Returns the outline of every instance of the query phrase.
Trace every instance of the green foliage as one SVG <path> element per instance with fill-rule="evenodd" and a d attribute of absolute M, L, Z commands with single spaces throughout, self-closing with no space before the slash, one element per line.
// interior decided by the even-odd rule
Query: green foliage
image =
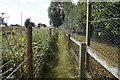
<path fill-rule="evenodd" d="M 119 26 L 120 18 L 119 20 L 120 13 L 119 15 L 120 11 L 120 8 L 117 6 L 120 6 L 120 2 L 114 2 L 116 3 L 108 2 L 110 3 L 102 2 L 96 2 L 92 4 L 92 17 L 93 23 L 92 21 L 93 30 L 95 33 L 93 34 L 99 34 L 97 33 L 101 32 L 101 35 L 97 35 L 93 37 L 96 38 L 98 38 L 104 42 L 111 43 L 117 45 L 119 44 L 120 33 Z"/>
<path fill-rule="evenodd" d="M 8 31 L 7 30 L 3 31 L 2 35 L 3 33 L 4 35 L 2 37 L 2 49 L 3 47 L 2 54 L 2 64 L 4 64 L 8 62 L 9 62 L 9 63 L 5 65 L 2 69 L 3 74 L 2 75 L 2 79 L 6 78 L 16 67 L 18 67 L 21 62 L 23 62 L 24 59 L 26 54 L 25 53 L 26 46 L 25 45 L 25 33 L 20 31 L 16 31 L 13 27 L 13 29 L 8 35 Z M 22 67 L 17 71 L 16 71 L 14 75 L 13 75 L 10 77 L 15 76 L 14 79 L 17 79 L 18 75 L 24 71 L 22 70 L 24 70 L 26 69 Z"/>
<path fill-rule="evenodd" d="M 13 28 L 13 30 L 8 35 L 7 32 L 2 32 L 6 34 L 4 35 L 3 34 L 2 43 L 2 49 L 3 47 L 2 56 L 2 64 L 4 64 L 8 62 L 10 60 L 11 62 L 5 65 L 2 69 L 2 78 L 0 78 L 0 79 L 4 79 L 14 70 L 21 64 L 26 57 L 26 47 L 25 40 L 26 42 L 25 36 L 25 32 L 23 31 L 18 31 Z M 50 38 L 49 37 L 49 31 L 50 30 L 46 29 L 33 28 L 32 38 L 33 43 L 33 47 L 32 47 L 34 55 L 33 54 L 34 58 L 33 56 L 34 62 L 34 68 L 35 72 L 37 70 L 36 74 L 34 71 L 34 74 L 40 76 L 40 72 L 42 68 L 41 66 L 43 66 L 41 62 L 41 59 L 43 59 L 43 64 L 45 59 L 46 62 L 46 56 L 44 56 L 45 50 L 47 50 L 48 43 Z M 25 79 L 26 77 L 26 71 L 25 73 L 27 66 L 25 64 L 19 68 L 9 79 L 19 79 L 17 78 L 21 77 L 21 79 Z M 15 33 L 13 34 L 11 34 L 11 33 Z M 43 55 L 42 57 L 40 56 Z"/>
<path fill-rule="evenodd" d="M 54 26 L 59 27 L 62 23 L 64 20 L 64 12 L 62 7 L 60 3 L 61 2 L 51 2 L 51 3 L 48 9 L 48 15 L 50 19 L 50 24 Z"/>
<path fill-rule="evenodd" d="M 45 24 L 39 23 L 38 23 L 37 27 L 47 27 Z"/>
<path fill-rule="evenodd" d="M 38 40 L 42 41 L 40 43 L 33 45 L 36 46 L 40 47 L 41 45 L 41 48 L 37 48 L 37 56 L 36 54 L 34 59 L 36 60 L 34 60 L 35 62 L 34 61 L 36 70 L 35 77 L 38 78 L 44 78 L 48 77 L 47 72 L 48 74 L 53 67 L 53 66 L 54 65 L 50 64 L 56 60 L 56 53 L 58 49 L 57 48 L 57 36 L 58 34 L 57 33 L 51 36 L 52 37 L 48 36 L 47 36 L 46 32 L 44 32 L 45 34 L 41 34 L 41 37 L 39 34 L 37 39 L 37 36 L 35 40 L 37 41 Z M 35 37 L 37 33 L 41 33 L 42 32 L 43 33 L 42 29 L 40 32 L 35 32 L 33 36 L 35 35 Z M 47 30 L 43 30 L 45 31 Z M 45 36 L 46 35 L 46 38 Z"/>
<path fill-rule="evenodd" d="M 75 30 L 79 30 L 80 33 L 85 34 L 86 28 L 86 10 L 87 12 L 86 6 L 86 2 L 79 2 L 77 5 L 73 4 L 71 3 L 73 2 L 67 2 L 69 3 L 65 3 L 61 4 L 63 5 L 63 7 L 65 14 L 65 26 L 66 24 L 65 28 L 71 30 L 71 29 L 75 31 Z"/>
<path fill-rule="evenodd" d="M 25 24 L 24 22 L 25 26 L 28 26 L 26 27 L 30 26 L 31 21 L 30 21 L 29 17 L 27 20 L 26 18 Z"/>
<path fill-rule="evenodd" d="M 35 23 L 33 21 L 32 23 L 29 17 L 28 19 L 26 19 L 25 23 L 24 23 L 26 27 L 35 27 Z"/>

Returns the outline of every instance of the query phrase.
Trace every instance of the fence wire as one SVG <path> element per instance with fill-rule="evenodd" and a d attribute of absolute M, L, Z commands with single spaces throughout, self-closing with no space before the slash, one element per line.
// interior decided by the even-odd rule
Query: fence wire
<path fill-rule="evenodd" d="M 113 61 L 117 63 L 118 63 L 119 59 L 118 61 L 118 56 L 120 53 L 120 13 L 119 15 L 120 11 L 120 2 L 113 3 L 109 2 L 108 3 L 102 2 L 97 2 L 92 4 L 92 8 L 91 11 L 92 9 L 91 16 L 92 14 L 92 19 L 90 20 L 92 25 L 91 39 L 91 43 L 90 46 L 94 48 L 94 49 L 102 54 Z"/>
<path fill-rule="evenodd" d="M 1 42 L 2 46 L 2 61 L 1 59 L 2 65 L 0 67 L 2 71 L 1 76 L 0 80 L 1 79 L 5 79 L 8 75 L 10 75 L 13 70 L 18 66 L 19 66 L 20 63 L 24 60 L 25 56 L 25 47 L 26 49 L 25 42 L 25 30 L 24 28 L 10 27 L 2 27 L 2 31 L 1 29 L 2 33 L 1 32 L 2 40 L 2 44 Z M 13 78 L 14 78 L 19 76 L 24 69 L 22 66 L 19 70 L 17 70 L 15 74 L 10 77 Z"/>
<path fill-rule="evenodd" d="M 120 1 L 118 2 L 91 2 L 91 11 L 90 9 L 91 20 L 89 20 L 89 21 L 91 25 L 91 33 L 90 31 L 91 36 L 90 43 L 90 47 L 91 47 L 98 52 L 115 63 L 117 64 L 120 63 L 119 61 L 120 53 Z M 71 32 L 73 37 L 74 37 L 79 40 L 83 42 L 87 40 L 85 39 L 86 29 L 86 23 L 87 7 L 87 3 L 85 2 L 80 2 L 76 4 L 78 5 L 71 4 L 70 2 L 65 4 L 73 7 L 68 7 L 70 8 L 68 14 L 66 14 L 66 16 L 64 24 L 61 26 L 65 26 L 65 30 Z M 113 78 L 113 76 L 103 67 L 91 57 L 90 58 L 90 71 L 94 78 Z M 97 73 L 99 74 L 100 72 L 100 75 L 97 75 Z M 65 6 L 64 6 L 65 8 L 67 7 Z M 101 69 L 98 69 L 99 68 Z M 108 77 L 105 77 L 106 76 Z"/>
<path fill-rule="evenodd" d="M 91 23 L 92 30 L 91 31 L 91 37 L 90 46 L 98 52 L 103 55 L 107 58 L 111 60 L 113 62 L 117 64 L 119 63 L 120 49 L 120 13 L 119 15 L 120 11 L 120 2 L 114 2 L 116 3 L 108 2 L 95 2 L 91 4 L 92 8 L 91 6 L 91 20 L 89 20 Z M 107 70 L 98 63 L 91 57 L 90 58 L 90 72 L 92 72 L 96 77 L 107 78 L 114 78 Z M 96 72 L 93 72 L 94 71 Z"/>

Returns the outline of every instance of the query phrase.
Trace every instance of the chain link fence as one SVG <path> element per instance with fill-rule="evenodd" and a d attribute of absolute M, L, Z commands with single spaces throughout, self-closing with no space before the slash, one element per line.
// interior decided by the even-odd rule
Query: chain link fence
<path fill-rule="evenodd" d="M 90 21 L 92 25 L 91 39 L 91 43 L 90 46 L 94 48 L 94 49 L 102 54 L 116 63 L 118 63 L 119 59 L 118 61 L 118 56 L 120 53 L 120 13 L 119 15 L 120 11 L 120 2 L 113 3 L 109 2 L 108 3 L 102 2 L 95 2 L 97 3 L 92 3 L 92 7 L 91 11 L 92 19 Z"/>
<path fill-rule="evenodd" d="M 89 21 L 91 25 L 91 30 L 90 35 L 91 33 L 90 47 L 91 47 L 98 52 L 113 62 L 118 65 L 120 62 L 119 63 L 120 51 L 120 13 L 120 1 L 118 2 L 91 2 L 91 7 L 90 14 L 91 20 L 89 20 Z M 65 3 L 70 6 L 71 6 L 69 12 L 66 16 L 66 18 L 64 24 L 66 31 L 67 31 L 71 32 L 72 36 L 83 42 L 83 41 L 85 42 L 86 41 L 85 37 L 86 31 L 86 24 L 87 6 L 87 2 L 78 2 L 77 5 L 73 4 L 71 5 L 70 1 L 69 3 Z M 110 73 L 102 66 L 95 60 L 91 57 L 90 58 L 90 65 L 89 63 L 90 69 L 90 73 L 93 77 L 94 78 L 114 78 L 114 76 Z"/>

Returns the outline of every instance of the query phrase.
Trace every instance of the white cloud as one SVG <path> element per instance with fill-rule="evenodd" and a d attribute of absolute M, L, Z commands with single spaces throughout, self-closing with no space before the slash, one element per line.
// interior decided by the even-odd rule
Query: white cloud
<path fill-rule="evenodd" d="M 35 0 L 17 0 L 20 1 L 22 3 L 26 4 L 26 3 L 34 1 Z"/>
<path fill-rule="evenodd" d="M 8 0 L 10 1 L 6 0 L 2 0 L 2 2 L 0 4 L 1 5 L 0 10 L 2 12 L 6 12 L 10 17 L 7 19 L 5 20 L 10 24 L 21 24 L 21 11 L 23 14 L 23 20 L 22 24 L 23 22 L 22 26 L 23 25 L 26 18 L 31 18 L 31 21 L 35 22 L 36 24 L 39 23 L 43 23 L 47 25 L 49 25 L 48 15 L 47 13 L 47 9 L 50 3 L 50 0 Z M 13 4 L 10 4 L 11 3 Z"/>

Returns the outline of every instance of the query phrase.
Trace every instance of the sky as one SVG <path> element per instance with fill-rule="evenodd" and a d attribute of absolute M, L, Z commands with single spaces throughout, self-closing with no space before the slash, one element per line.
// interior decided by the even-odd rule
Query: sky
<path fill-rule="evenodd" d="M 0 13 L 4 12 L 8 14 L 6 15 L 10 16 L 5 20 L 8 24 L 8 25 L 13 24 L 17 24 L 21 25 L 21 12 L 22 14 L 22 25 L 24 25 L 25 20 L 28 18 L 30 18 L 32 22 L 33 22 L 37 25 L 38 23 L 42 23 L 48 25 L 46 26 L 50 26 L 49 21 L 48 14 L 47 10 L 50 4 L 51 0 L 0 0 Z M 75 3 L 79 0 L 73 0 L 74 4 Z"/>

